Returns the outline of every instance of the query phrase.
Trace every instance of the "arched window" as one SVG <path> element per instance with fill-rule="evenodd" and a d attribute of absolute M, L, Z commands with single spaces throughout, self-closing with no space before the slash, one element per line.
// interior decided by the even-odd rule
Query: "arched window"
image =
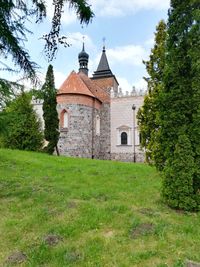
<path fill-rule="evenodd" d="M 61 129 L 65 129 L 69 127 L 69 115 L 67 111 L 65 110 L 63 110 L 60 114 L 60 123 Z"/>
<path fill-rule="evenodd" d="M 122 132 L 121 135 L 121 145 L 127 145 L 128 137 L 126 132 Z"/>
<path fill-rule="evenodd" d="M 63 128 L 68 128 L 69 119 L 68 116 L 68 112 L 65 111 L 64 113 L 63 120 Z"/>
<path fill-rule="evenodd" d="M 97 114 L 96 119 L 96 135 L 100 135 L 100 118 Z"/>

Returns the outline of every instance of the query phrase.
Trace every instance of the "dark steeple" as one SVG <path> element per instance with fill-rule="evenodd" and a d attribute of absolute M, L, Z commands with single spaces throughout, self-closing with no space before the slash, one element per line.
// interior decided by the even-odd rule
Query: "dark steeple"
<path fill-rule="evenodd" d="M 93 79 L 103 78 L 112 77 L 114 76 L 111 71 L 109 66 L 106 54 L 105 46 L 103 46 L 103 48 L 101 58 L 97 69 L 94 73 L 93 75 Z"/>
<path fill-rule="evenodd" d="M 88 76 L 88 64 L 89 56 L 85 51 L 84 43 L 83 41 L 83 46 L 82 50 L 79 54 L 78 56 L 79 64 L 79 72 L 81 72 L 81 71 Z"/>

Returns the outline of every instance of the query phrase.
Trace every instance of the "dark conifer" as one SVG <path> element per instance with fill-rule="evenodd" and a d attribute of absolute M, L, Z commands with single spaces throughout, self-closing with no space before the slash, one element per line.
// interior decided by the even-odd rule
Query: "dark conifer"
<path fill-rule="evenodd" d="M 46 149 L 49 154 L 53 154 L 56 148 L 57 154 L 58 154 L 57 144 L 59 137 L 59 133 L 58 129 L 59 127 L 59 123 L 58 114 L 56 108 L 57 104 L 56 99 L 56 91 L 54 81 L 53 65 L 49 65 L 46 76 L 45 82 L 42 88 L 42 93 L 44 101 L 43 104 L 43 115 L 45 127 L 44 131 L 44 135 L 45 139 L 49 142 L 46 148 Z"/>

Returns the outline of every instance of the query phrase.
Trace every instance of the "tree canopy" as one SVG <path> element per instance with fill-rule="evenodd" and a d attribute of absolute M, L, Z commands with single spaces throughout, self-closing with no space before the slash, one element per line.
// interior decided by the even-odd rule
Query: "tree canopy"
<path fill-rule="evenodd" d="M 200 16 L 199 9 L 200 5 L 198 0 L 171 0 L 171 6 L 169 10 L 169 16 L 167 25 L 166 42 L 156 42 L 149 61 L 145 63 L 150 76 L 148 83 L 149 93 L 145 99 L 144 105 L 138 116 L 140 129 L 141 129 L 143 139 L 142 144 L 147 150 L 148 155 L 162 173 L 163 179 L 162 195 L 165 201 L 170 207 L 192 211 L 200 209 L 200 52 Z M 157 33 L 157 37 L 162 35 Z"/>
<path fill-rule="evenodd" d="M 144 99 L 144 104 L 139 110 L 137 115 L 138 121 L 141 137 L 141 146 L 145 149 L 146 153 L 146 158 L 147 162 L 154 162 L 157 167 L 160 166 L 161 160 L 161 154 L 159 150 L 159 146 L 155 144 L 156 142 L 159 126 L 159 119 L 158 115 L 159 109 L 159 103 L 158 98 L 163 86 L 163 74 L 165 63 L 165 49 L 167 33 L 166 30 L 166 24 L 162 19 L 158 25 L 156 29 L 155 38 L 155 43 L 150 55 L 150 59 L 144 62 L 149 77 L 145 78 L 148 84 L 148 90 L 147 94 Z"/>
<path fill-rule="evenodd" d="M 27 150 L 36 151 L 40 149 L 43 143 L 43 136 L 41 130 L 41 125 L 39 121 L 31 103 L 31 95 L 23 92 L 23 93 L 10 103 L 8 107 L 4 110 L 3 114 L 5 115 L 6 123 L 6 129 L 3 135 L 5 147 L 14 149 Z"/>
<path fill-rule="evenodd" d="M 24 73 L 24 75 L 34 81 L 36 80 L 36 74 L 37 64 L 31 60 L 30 55 L 24 47 L 24 45 L 27 40 L 27 34 L 31 32 L 26 27 L 27 22 L 33 17 L 37 23 L 42 22 L 46 15 L 46 2 L 43 0 L 32 0 L 28 1 L 22 0 L 5 0 L 0 2 L 0 52 L 1 58 L 6 58 L 10 55 L 15 65 L 19 67 Z M 69 7 L 74 9 L 81 24 L 82 23 L 89 23 L 93 15 L 93 14 L 86 0 L 54 0 L 52 1 L 54 8 L 54 14 L 52 20 L 52 27 L 49 33 L 44 36 L 46 42 L 45 47 L 48 58 L 52 60 L 58 47 L 58 42 L 63 40 L 59 37 L 61 21 L 61 17 L 63 14 L 63 8 L 66 3 L 70 6 Z M 11 68 L 1 61 L 0 62 L 2 66 L 0 70 L 14 71 Z"/>

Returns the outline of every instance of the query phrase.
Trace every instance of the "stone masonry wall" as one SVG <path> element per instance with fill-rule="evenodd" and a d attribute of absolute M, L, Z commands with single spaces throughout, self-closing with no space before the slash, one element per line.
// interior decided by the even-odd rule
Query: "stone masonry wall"
<path fill-rule="evenodd" d="M 84 105 L 68 104 L 58 104 L 57 106 L 58 114 L 60 114 L 64 109 L 68 111 L 69 117 L 69 123 L 68 128 L 60 131 L 60 136 L 58 144 L 58 148 L 61 155 L 77 157 L 92 158 L 92 154 L 96 154 L 93 156 L 99 158 L 98 149 L 94 148 L 92 152 L 92 134 L 94 123 L 92 123 L 92 118 L 96 116 L 94 115 L 100 113 L 96 109 L 93 115 L 93 108 Z M 94 143 L 98 148 L 99 144 L 98 137 L 94 135 Z"/>
<path fill-rule="evenodd" d="M 110 109 L 110 105 L 109 103 L 107 104 L 103 104 L 101 110 L 101 116 L 100 137 L 100 158 L 103 159 L 107 159 L 107 160 L 111 159 L 110 155 L 111 151 L 111 140 L 110 136 L 111 130 L 111 126 Z"/>

